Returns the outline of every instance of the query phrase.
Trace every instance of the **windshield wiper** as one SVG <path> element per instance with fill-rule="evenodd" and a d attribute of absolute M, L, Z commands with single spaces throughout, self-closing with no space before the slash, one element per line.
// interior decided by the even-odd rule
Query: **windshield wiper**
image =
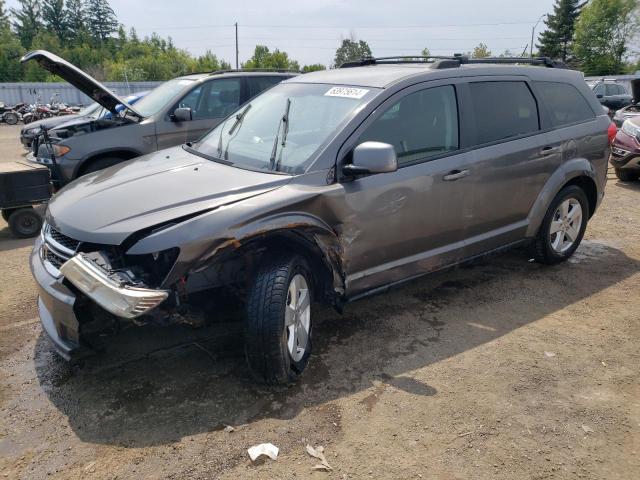
<path fill-rule="evenodd" d="M 286 106 L 284 113 L 279 122 L 271 153 L 269 165 L 269 170 L 275 170 L 276 164 L 276 158 L 280 134 L 280 130 L 283 124 L 285 125 L 283 135 L 282 147 L 286 146 L 285 145 L 287 132 L 288 132 L 288 119 L 291 102 L 291 98 L 287 98 Z M 278 160 L 278 165 L 280 163 Z"/>
<path fill-rule="evenodd" d="M 244 110 L 240 113 L 235 116 L 236 120 L 230 129 L 228 133 L 230 135 L 232 135 L 236 128 L 237 128 L 244 118 L 244 117 L 251 108 L 253 106 L 249 103 Z"/>
<path fill-rule="evenodd" d="M 224 128 L 226 124 L 232 117 L 228 117 L 222 124 L 218 141 L 217 150 L 219 158 L 222 158 L 223 150 L 223 138 Z M 248 104 L 244 111 L 240 113 L 235 116 L 236 120 L 234 124 L 228 133 L 231 134 L 244 117 L 244 116 L 251 107 L 251 104 Z"/>
<path fill-rule="evenodd" d="M 248 104 L 246 108 L 240 113 L 235 116 L 236 120 L 228 132 L 229 137 L 225 148 L 224 155 L 224 159 L 228 159 L 228 152 L 230 144 L 233 138 L 234 131 L 239 131 L 241 125 L 247 112 L 251 109 L 252 104 Z"/>

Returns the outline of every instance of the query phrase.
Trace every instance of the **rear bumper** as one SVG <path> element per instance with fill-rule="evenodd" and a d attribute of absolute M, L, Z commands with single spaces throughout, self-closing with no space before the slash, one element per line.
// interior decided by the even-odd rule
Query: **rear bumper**
<path fill-rule="evenodd" d="M 83 345 L 80 338 L 80 325 L 74 311 L 76 297 L 74 293 L 62 283 L 62 277 L 56 278 L 47 271 L 40 256 L 41 239 L 38 239 L 30 256 L 30 264 L 32 273 L 38 287 L 38 310 L 43 329 L 48 335 L 59 354 L 67 361 L 74 361 L 93 353 L 92 350 Z"/>

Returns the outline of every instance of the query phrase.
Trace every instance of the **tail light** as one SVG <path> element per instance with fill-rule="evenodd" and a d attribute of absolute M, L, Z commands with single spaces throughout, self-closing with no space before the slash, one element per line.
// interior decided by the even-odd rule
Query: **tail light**
<path fill-rule="evenodd" d="M 611 122 L 609 126 L 607 131 L 609 143 L 611 144 L 615 138 L 617 134 L 617 128 L 615 124 L 616 123 Z"/>

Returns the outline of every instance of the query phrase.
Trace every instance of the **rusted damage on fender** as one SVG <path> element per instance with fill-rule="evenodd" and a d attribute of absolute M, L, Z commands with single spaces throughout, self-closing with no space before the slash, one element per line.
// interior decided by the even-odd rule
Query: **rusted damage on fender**
<path fill-rule="evenodd" d="M 242 231 L 242 235 L 224 240 L 209 252 L 200 264 L 198 270 L 223 262 L 235 253 L 240 253 L 245 249 L 249 251 L 256 246 L 269 244 L 269 240 L 288 239 L 294 243 L 298 243 L 308 256 L 310 261 L 319 260 L 330 275 L 331 292 L 334 302 L 345 294 L 345 276 L 343 254 L 343 249 L 337 235 L 327 227 L 307 222 L 291 222 L 283 224 L 276 222 L 272 224 L 264 225 L 256 230 L 247 229 Z M 275 243 L 273 248 L 280 248 Z"/>

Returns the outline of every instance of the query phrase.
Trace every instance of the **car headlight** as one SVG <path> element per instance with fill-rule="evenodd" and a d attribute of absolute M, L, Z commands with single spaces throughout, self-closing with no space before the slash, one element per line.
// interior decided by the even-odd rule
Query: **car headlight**
<path fill-rule="evenodd" d="M 157 289 L 143 288 L 123 285 L 113 279 L 83 254 L 79 253 L 70 259 L 59 268 L 61 272 L 67 280 L 104 309 L 121 318 L 133 319 L 148 312 L 167 299 L 170 291 Z"/>
<path fill-rule="evenodd" d="M 53 153 L 55 157 L 61 157 L 68 153 L 72 149 L 69 147 L 64 145 L 54 144 L 52 146 Z"/>
<path fill-rule="evenodd" d="M 640 127 L 631 122 L 632 121 L 628 119 L 626 120 L 625 120 L 622 126 L 622 131 L 626 134 L 630 136 L 637 138 L 635 139 L 640 139 Z"/>

